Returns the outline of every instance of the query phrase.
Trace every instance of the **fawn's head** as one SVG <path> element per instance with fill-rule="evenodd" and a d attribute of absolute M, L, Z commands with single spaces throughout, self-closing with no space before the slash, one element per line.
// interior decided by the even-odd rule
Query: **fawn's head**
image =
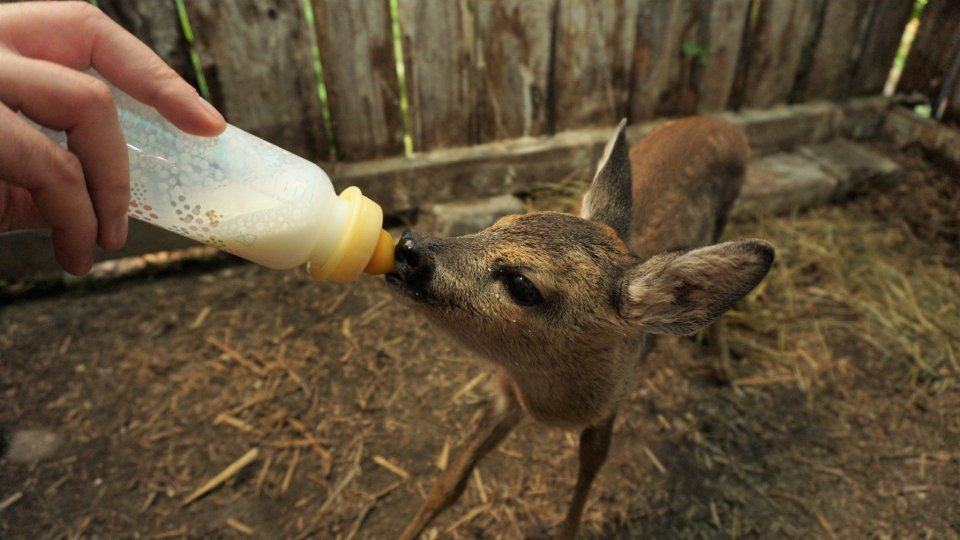
<path fill-rule="evenodd" d="M 553 212 L 542 212 L 506 217 L 480 233 L 455 238 L 428 238 L 406 231 L 396 247 L 397 272 L 387 276 L 387 282 L 439 324 L 500 364 L 520 370 L 537 371 L 555 369 L 558 362 L 596 361 L 626 342 L 635 343 L 644 333 L 681 335 L 694 333 L 724 312 L 762 280 L 771 266 L 774 253 L 771 244 L 761 240 L 730 242 L 692 250 L 664 253 L 643 261 L 628 251 L 632 206 L 629 152 L 622 123 L 605 150 L 594 179 L 583 201 L 582 217 Z"/>

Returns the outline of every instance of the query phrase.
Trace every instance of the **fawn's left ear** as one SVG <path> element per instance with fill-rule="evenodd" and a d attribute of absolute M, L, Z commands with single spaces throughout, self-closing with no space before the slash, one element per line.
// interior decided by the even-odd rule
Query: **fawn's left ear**
<path fill-rule="evenodd" d="M 632 200 L 632 179 L 628 145 L 625 135 L 626 118 L 618 126 L 616 132 L 606 145 L 594 178 L 590 187 L 584 196 L 580 213 L 580 217 L 607 225 L 614 229 L 623 241 L 628 243 L 630 239 Z"/>
<path fill-rule="evenodd" d="M 654 334 L 687 335 L 694 333 L 711 322 L 733 306 L 735 302 L 752 290 L 767 274 L 774 260 L 774 248 L 769 242 L 754 239 L 718 244 L 683 252 L 669 252 L 655 256 L 627 271 L 621 288 L 620 313 L 630 324 L 643 331 Z"/>

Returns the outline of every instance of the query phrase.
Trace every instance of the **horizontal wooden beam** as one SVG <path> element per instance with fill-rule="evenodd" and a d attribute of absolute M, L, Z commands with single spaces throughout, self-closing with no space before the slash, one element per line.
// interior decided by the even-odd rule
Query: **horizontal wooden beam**
<path fill-rule="evenodd" d="M 564 132 L 548 137 L 526 138 L 430 152 L 417 155 L 354 163 L 321 164 L 334 180 L 338 190 L 354 185 L 382 206 L 387 214 L 407 211 L 435 204 L 519 192 L 528 192 L 542 185 L 569 183 L 576 180 L 589 181 L 604 144 L 614 131 L 612 126 Z M 719 114 L 741 128 L 757 154 L 766 154 L 804 144 L 814 144 L 842 134 L 854 138 L 868 138 L 875 135 L 890 101 L 881 97 L 853 99 L 843 104 L 820 102 Z M 632 125 L 627 130 L 628 139 L 635 140 L 650 130 L 657 122 Z"/>

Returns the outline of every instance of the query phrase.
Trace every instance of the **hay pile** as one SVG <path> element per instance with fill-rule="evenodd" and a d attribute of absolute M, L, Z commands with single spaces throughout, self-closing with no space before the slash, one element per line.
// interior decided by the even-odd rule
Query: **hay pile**
<path fill-rule="evenodd" d="M 734 223 L 725 234 L 730 238 L 753 236 L 772 239 L 777 247 L 777 268 L 730 318 L 735 341 L 745 355 L 799 376 L 802 384 L 814 384 L 817 374 L 836 366 L 842 355 L 855 355 L 852 344 L 866 344 L 887 361 L 906 366 L 906 382 L 922 386 L 926 391 L 939 392 L 953 387 L 960 372 L 960 185 L 957 179 L 931 168 L 917 155 L 896 155 L 907 172 L 906 182 L 897 188 L 854 200 L 843 205 L 819 208 L 799 216 L 762 218 L 758 221 Z"/>

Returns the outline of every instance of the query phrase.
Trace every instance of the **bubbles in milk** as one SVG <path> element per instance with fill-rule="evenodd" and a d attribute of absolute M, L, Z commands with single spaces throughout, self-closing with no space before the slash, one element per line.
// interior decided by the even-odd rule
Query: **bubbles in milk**
<path fill-rule="evenodd" d="M 300 256 L 311 246 L 304 246 L 322 216 L 314 215 L 321 185 L 303 165 L 313 165 L 285 152 L 265 152 L 261 142 L 231 127 L 218 138 L 194 137 L 173 129 L 151 109 L 143 110 L 137 105 L 129 105 L 137 114 L 121 110 L 120 119 L 127 138 L 131 175 L 130 215 L 178 234 L 248 258 L 286 259 Z"/>

